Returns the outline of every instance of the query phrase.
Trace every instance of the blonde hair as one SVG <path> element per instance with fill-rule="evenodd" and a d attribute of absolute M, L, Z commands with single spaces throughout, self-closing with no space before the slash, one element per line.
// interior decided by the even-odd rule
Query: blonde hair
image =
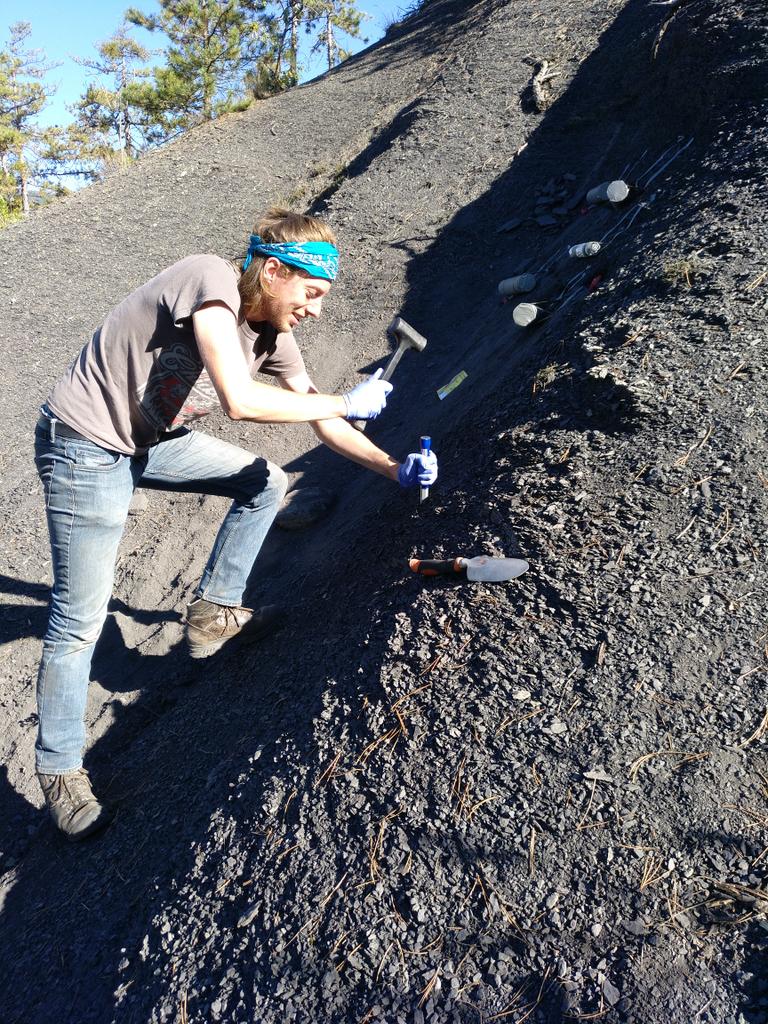
<path fill-rule="evenodd" d="M 283 207 L 273 206 L 261 217 L 253 229 L 253 234 L 258 234 L 266 243 L 322 241 L 337 245 L 335 234 L 327 223 L 316 217 L 295 212 Z M 262 296 L 271 294 L 261 279 L 266 257 L 255 254 L 244 273 L 242 269 L 246 256 L 241 257 L 233 263 L 241 272 L 238 286 L 244 310 L 251 310 L 258 306 Z M 300 269 L 283 265 L 280 273 L 287 277 L 296 274 L 308 276 Z"/>

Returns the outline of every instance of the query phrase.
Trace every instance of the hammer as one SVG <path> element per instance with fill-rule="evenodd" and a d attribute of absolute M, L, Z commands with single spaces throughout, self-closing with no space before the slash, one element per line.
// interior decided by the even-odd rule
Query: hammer
<path fill-rule="evenodd" d="M 401 317 L 396 316 L 389 325 L 386 330 L 387 335 L 394 341 L 398 341 L 398 347 L 390 359 L 380 379 L 388 382 L 407 348 L 422 352 L 427 343 L 427 339 L 422 336 Z M 351 420 L 352 424 L 357 430 L 364 431 L 368 420 Z"/>

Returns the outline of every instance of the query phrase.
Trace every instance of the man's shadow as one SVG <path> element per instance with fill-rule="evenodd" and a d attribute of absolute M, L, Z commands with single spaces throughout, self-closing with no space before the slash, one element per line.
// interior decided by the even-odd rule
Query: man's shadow
<path fill-rule="evenodd" d="M 0 574 L 0 592 L 28 599 L 36 603 L 3 604 L 0 619 L 0 645 L 28 637 L 43 638 L 47 627 L 50 595 L 50 585 Z M 143 625 L 151 625 L 179 619 L 178 612 L 133 608 L 118 598 L 113 598 L 108 606 L 111 613 L 118 612 Z M 115 639 L 113 634 L 112 640 L 101 637 L 99 646 L 107 650 Z"/>
<path fill-rule="evenodd" d="M 16 866 L 41 828 L 42 824 L 38 810 L 16 791 L 9 779 L 7 765 L 0 765 L 0 819 L 3 823 L 3 831 L 0 840 L 0 878 Z"/>
<path fill-rule="evenodd" d="M 3 604 L 0 619 L 0 646 L 28 636 L 42 638 L 46 629 L 48 614 L 48 601 L 50 588 L 45 584 L 20 579 L 0 573 L 0 593 L 12 595 L 21 599 L 17 604 Z"/>
<path fill-rule="evenodd" d="M 98 679 L 105 689 L 117 692 L 124 692 L 139 689 L 154 677 L 159 662 L 166 659 L 168 655 L 154 655 L 146 652 L 141 648 L 127 645 L 115 614 L 120 614 L 142 625 L 161 625 L 167 622 L 181 622 L 181 614 L 175 610 L 151 610 L 130 608 L 122 599 L 111 599 L 109 607 L 109 612 L 95 649 L 91 667 L 91 680 Z M 188 666 L 184 652 L 179 650 L 174 653 L 172 660 L 173 667 L 169 672 L 171 678 L 175 678 L 178 673 Z"/>

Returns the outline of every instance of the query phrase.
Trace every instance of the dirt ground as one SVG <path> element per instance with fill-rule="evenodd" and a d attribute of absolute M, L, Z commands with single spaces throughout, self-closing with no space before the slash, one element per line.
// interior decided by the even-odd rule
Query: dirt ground
<path fill-rule="evenodd" d="M 768 711 L 766 310 L 768 306 L 768 12 L 758 0 L 500 3 L 432 0 L 379 43 L 326 77 L 202 128 L 1 235 L 4 375 L 0 504 L 2 680 L 0 684 L 0 1020 L 4 1023 L 244 1022 L 564 1024 L 768 1024 Z M 51 385 L 113 304 L 154 272 L 190 252 L 240 253 L 257 212 L 278 198 L 329 217 L 342 242 L 342 273 L 322 319 L 298 337 L 311 374 L 322 390 L 341 391 L 387 356 L 386 324 L 398 313 L 429 339 L 425 352 L 404 357 L 389 405 L 370 436 L 398 457 L 431 433 L 442 472 L 426 503 L 316 447 L 309 427 L 259 426 L 213 418 L 206 428 L 282 464 L 295 484 L 329 487 L 338 499 L 328 518 L 303 532 L 271 531 L 252 599 L 286 607 L 287 628 L 254 648 L 192 664 L 182 652 L 180 618 L 226 507 L 221 499 L 141 492 L 122 544 L 111 611 L 93 664 L 86 759 L 96 789 L 119 808 L 106 834 L 74 848 L 51 831 L 34 775 L 35 681 L 50 580 L 44 511 L 31 453 L 33 423 Z M 526 557 L 531 570 L 507 585 L 422 579 L 408 572 L 407 558 L 485 553 Z M 519 329 L 496 284 L 523 271 L 535 273 L 547 319 Z M 621 177 L 634 187 L 621 205 L 586 203 L 589 188 Z M 569 246 L 594 239 L 603 247 L 591 261 L 568 257 Z M 462 370 L 467 378 L 443 400 L 436 392 Z"/>

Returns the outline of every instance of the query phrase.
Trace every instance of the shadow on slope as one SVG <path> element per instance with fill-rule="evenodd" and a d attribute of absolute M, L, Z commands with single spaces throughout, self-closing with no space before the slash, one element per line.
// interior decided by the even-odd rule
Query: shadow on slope
<path fill-rule="evenodd" d="M 632 432 L 642 414 L 636 396 L 619 382 L 588 375 L 592 360 L 576 332 L 599 322 L 604 313 L 616 307 L 611 280 L 636 248 L 634 234 L 662 215 L 667 233 L 690 221 L 692 213 L 668 191 L 663 215 L 653 201 L 656 189 L 685 166 L 678 188 L 694 182 L 702 193 L 711 182 L 702 180 L 704 172 L 688 161 L 724 123 L 762 118 L 760 98 L 765 96 L 768 62 L 755 45 L 755 23 L 737 21 L 705 2 L 671 14 L 650 12 L 644 0 L 626 6 L 601 38 L 598 48 L 583 62 L 566 92 L 548 111 L 522 151 L 478 200 L 462 208 L 426 250 L 410 259 L 407 293 L 399 313 L 428 336 L 429 368 L 424 368 L 424 355 L 408 355 L 398 371 L 385 417 L 369 426 L 368 434 L 387 451 L 403 454 L 420 434 L 431 433 L 435 450 L 441 451 L 441 437 L 463 416 L 485 406 L 502 381 L 513 380 L 528 394 L 553 364 L 573 371 L 559 376 L 538 405 L 538 428 L 545 432 L 567 425 L 610 434 Z M 334 482 L 345 496 L 325 528 L 303 537 L 272 532 L 261 558 L 268 578 L 288 559 L 309 566 L 322 563 L 340 533 L 354 543 L 354 521 L 385 499 L 387 484 L 365 477 L 320 446 L 285 466 L 306 485 Z M 512 324 L 511 305 L 501 306 L 494 286 L 499 279 L 549 265 L 563 281 L 571 278 L 574 262 L 565 255 L 569 245 L 611 233 L 623 219 L 630 223 L 605 246 L 605 284 L 593 294 L 581 286 L 574 301 L 538 329 L 522 330 Z M 541 228 L 530 217 L 534 197 L 548 179 L 570 170 L 576 178 L 575 196 L 630 167 L 633 175 L 658 171 L 660 154 L 672 155 L 692 140 L 690 147 L 630 203 L 618 208 L 577 206 L 557 226 Z M 441 404 L 434 392 L 462 369 L 469 375 L 464 385 Z M 419 119 L 417 105 L 410 105 L 407 118 L 395 120 L 385 134 L 389 143 Z M 353 164 L 372 171 L 381 149 L 375 139 Z M 499 226 L 513 217 L 527 221 L 512 234 L 499 233 Z M 608 349 L 626 343 L 625 333 L 601 341 Z M 660 288 L 651 276 L 634 284 L 644 290 Z M 321 195 L 310 211 L 323 214 L 329 200 Z M 702 97 L 716 80 L 718 87 L 707 104 Z M 654 59 L 654 46 L 662 26 L 667 25 Z M 651 414 L 665 416 L 665 410 L 654 406 Z M 594 272 L 585 267 L 584 280 Z"/>
<path fill-rule="evenodd" d="M 692 152 L 700 151 L 721 126 L 738 123 L 738 134 L 745 138 L 751 120 L 760 125 L 768 86 L 768 57 L 763 40 L 756 46 L 756 17 L 740 20 L 709 2 L 699 2 L 658 16 L 643 2 L 630 2 L 601 38 L 599 47 L 583 62 L 564 95 L 551 107 L 520 153 L 483 196 L 460 211 L 423 254 L 412 259 L 408 272 L 409 292 L 401 315 L 445 343 L 429 382 L 419 383 L 417 374 L 403 375 L 387 409 L 394 418 L 416 408 L 436 424 L 433 434 L 472 404 L 478 407 L 499 382 L 523 371 L 530 382 L 552 361 L 569 363 L 580 371 L 570 382 L 571 388 L 585 389 L 583 409 L 611 418 L 605 398 L 618 403 L 617 415 L 600 429 L 631 429 L 632 397 L 618 392 L 611 398 L 609 384 L 583 378 L 592 361 L 573 336 L 573 326 L 599 322 L 604 310 L 612 307 L 611 279 L 635 248 L 632 236 L 659 213 L 652 203 L 660 185 L 666 195 L 665 229 L 670 233 L 696 216 L 670 193 L 665 183 L 687 164 L 680 188 L 693 179 L 700 192 L 707 192 L 706 172 L 682 159 L 655 177 L 657 157 L 692 142 Z M 584 279 L 575 300 L 539 329 L 521 330 L 512 325 L 511 305 L 500 308 L 495 282 L 513 274 L 538 271 L 544 265 L 562 281 L 569 279 L 579 264 L 566 255 L 570 244 L 609 236 L 600 258 L 606 279 L 593 295 L 585 287 L 593 272 L 585 262 Z M 534 197 L 546 181 L 569 171 L 576 176 L 575 196 L 603 180 L 624 175 L 630 180 L 651 181 L 634 200 L 617 208 L 577 206 L 556 225 L 541 227 L 533 219 Z M 468 372 L 469 381 L 440 407 L 433 392 L 461 368 Z M 386 447 L 396 439 L 386 421 L 374 429 Z M 524 222 L 510 234 L 498 229 L 512 217 Z M 649 279 L 635 283 L 642 290 L 656 286 Z M 579 426 L 596 426 L 584 415 Z M 749 175 L 749 166 L 740 166 L 738 175 Z M 536 301 L 536 291 L 523 300 Z"/>

